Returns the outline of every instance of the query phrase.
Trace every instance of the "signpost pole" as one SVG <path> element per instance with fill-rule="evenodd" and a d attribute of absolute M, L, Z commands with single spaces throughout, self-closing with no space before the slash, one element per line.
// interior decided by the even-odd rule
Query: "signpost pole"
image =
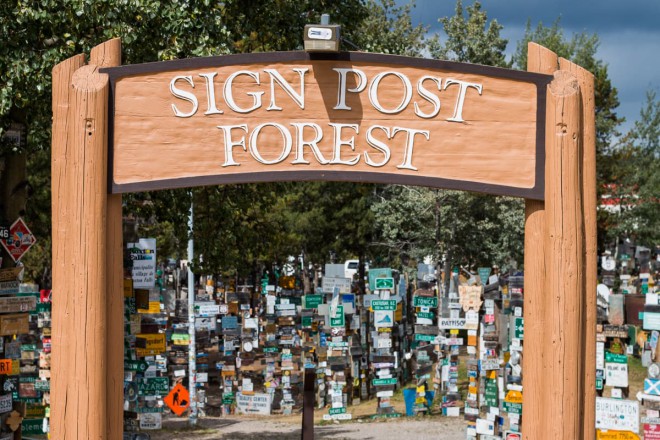
<path fill-rule="evenodd" d="M 109 84 L 107 75 L 99 73 L 97 65 L 84 66 L 84 55 L 78 55 L 58 64 L 53 70 L 52 205 L 53 219 L 53 288 L 58 299 L 53 303 L 52 411 L 51 422 L 51 437 L 60 440 L 85 439 L 104 440 L 108 438 L 107 381 L 108 366 L 106 353 L 107 323 L 106 305 L 107 289 L 106 281 L 107 235 L 107 141 Z"/>
<path fill-rule="evenodd" d="M 122 337 L 124 320 L 123 315 L 123 261 L 122 194 L 107 194 L 107 228 L 106 232 L 107 250 L 106 272 L 107 276 L 106 286 L 107 290 L 106 303 L 107 326 L 106 331 L 107 373 L 106 377 L 107 395 L 107 440 L 120 440 L 123 435 L 123 386 L 124 380 L 123 369 L 124 349 Z M 118 37 L 93 48 L 90 53 L 90 64 L 103 67 L 121 66 L 121 41 Z"/>
<path fill-rule="evenodd" d="M 194 255 L 193 226 L 193 194 L 191 189 L 190 193 L 191 197 L 189 220 L 188 224 L 190 237 L 188 243 L 188 263 L 187 267 L 188 273 L 188 314 L 189 336 L 189 385 L 190 401 L 189 426 L 195 426 L 197 422 L 197 405 L 196 382 L 196 357 L 195 324 L 194 302 L 195 298 L 195 281 L 191 266 Z"/>

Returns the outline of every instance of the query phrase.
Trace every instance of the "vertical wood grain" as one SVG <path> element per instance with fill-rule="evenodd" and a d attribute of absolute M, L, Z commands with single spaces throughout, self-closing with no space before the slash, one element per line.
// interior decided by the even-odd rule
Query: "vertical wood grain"
<path fill-rule="evenodd" d="M 526 440 L 538 440 L 543 430 L 542 423 L 548 410 L 545 403 L 545 399 L 548 389 L 544 379 L 546 371 L 544 367 L 548 358 L 552 353 L 547 352 L 544 341 L 545 333 L 545 314 L 547 306 L 547 297 L 545 289 L 545 254 L 544 250 L 545 222 L 545 205 L 543 201 L 526 200 L 525 204 L 524 299 L 525 349 L 523 356 L 523 393 L 524 399 L 522 423 L 522 434 Z M 528 47 L 528 71 L 538 73 L 553 74 L 558 68 L 557 54 L 535 43 L 529 42 Z"/>
<path fill-rule="evenodd" d="M 123 277 L 122 194 L 109 194 L 107 206 L 107 259 L 106 263 L 107 279 L 106 313 L 107 317 L 106 348 L 108 371 L 106 376 L 107 396 L 107 440 L 118 440 L 122 438 L 123 428 L 123 361 L 124 357 L 123 348 Z M 111 67 L 121 65 L 121 40 L 117 38 L 105 42 L 93 48 L 90 54 L 90 63 L 99 67 Z"/>
<path fill-rule="evenodd" d="M 583 360 L 583 328 L 584 298 L 581 294 L 584 284 L 584 241 L 581 160 L 582 156 L 581 109 L 580 89 L 576 77 L 568 71 L 557 71 L 549 88 L 546 121 L 546 191 L 545 205 L 546 225 L 545 248 L 546 287 L 544 293 L 549 301 L 544 325 L 546 334 L 545 345 L 546 354 L 552 354 L 544 360 L 546 366 L 543 380 L 548 388 L 544 401 L 545 407 L 543 438 L 554 439 L 580 439 L 583 432 L 583 392 L 584 381 L 581 375 Z"/>
<path fill-rule="evenodd" d="M 585 250 L 585 285 L 582 292 L 585 301 L 583 318 L 584 328 L 583 350 L 584 354 L 583 370 L 582 375 L 584 379 L 584 405 L 583 412 L 584 427 L 583 440 L 591 440 L 595 438 L 595 397 L 596 333 L 597 309 L 596 304 L 597 269 L 597 208 L 596 163 L 595 90 L 593 74 L 585 69 L 561 57 L 559 61 L 561 69 L 572 72 L 579 82 L 582 102 L 582 192 L 584 211 Z"/>
<path fill-rule="evenodd" d="M 106 312 L 106 249 L 107 169 L 106 165 L 108 81 L 106 75 L 100 75 L 96 66 L 83 66 L 84 56 L 76 56 L 56 66 L 53 71 L 53 108 L 54 116 L 52 150 L 53 264 L 53 289 L 57 298 L 53 305 L 53 385 L 51 427 L 52 438 L 60 440 L 79 439 L 91 440 L 106 439 Z"/>

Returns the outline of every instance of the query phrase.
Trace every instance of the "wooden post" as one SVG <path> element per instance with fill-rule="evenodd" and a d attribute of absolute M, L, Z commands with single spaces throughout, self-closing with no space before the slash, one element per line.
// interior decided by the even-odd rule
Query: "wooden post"
<path fill-rule="evenodd" d="M 123 271 L 122 198 L 121 194 L 109 194 L 107 208 L 107 260 L 106 264 L 107 278 L 106 313 L 107 317 L 106 350 L 108 370 L 106 375 L 107 397 L 107 440 L 120 440 L 123 435 L 123 387 L 124 379 L 123 372 L 124 346 L 123 341 L 124 327 L 123 308 L 124 304 L 123 295 Z M 117 38 L 103 43 L 93 48 L 90 54 L 90 63 L 99 67 L 111 67 L 121 65 L 121 40 Z"/>
<path fill-rule="evenodd" d="M 545 316 L 547 305 L 545 287 L 545 256 L 544 247 L 545 225 L 545 205 L 543 201 L 526 200 L 525 208 L 524 299 L 525 347 L 523 358 L 524 371 L 523 376 L 523 391 L 524 399 L 522 425 L 522 434 L 526 440 L 535 440 L 540 438 L 538 433 L 544 432 L 540 424 L 547 412 L 545 401 L 548 390 L 541 379 L 545 375 L 544 361 L 551 353 L 545 352 L 544 336 L 545 332 Z M 535 43 L 528 43 L 528 71 L 549 74 L 554 73 L 558 67 L 557 54 Z"/>
<path fill-rule="evenodd" d="M 546 230 L 545 241 L 545 263 L 546 277 L 544 294 L 548 301 L 545 313 L 544 329 L 546 337 L 543 351 L 546 356 L 544 375 L 536 379 L 542 381 L 546 392 L 544 400 L 545 409 L 542 436 L 548 439 L 580 439 L 583 433 L 584 389 L 583 367 L 584 357 L 584 325 L 582 321 L 584 310 L 584 236 L 581 163 L 582 157 L 581 107 L 580 90 L 576 77 L 568 71 L 558 71 L 549 87 L 546 121 L 546 176 L 545 199 Z"/>
<path fill-rule="evenodd" d="M 597 194 L 596 182 L 595 99 L 594 75 L 587 70 L 561 57 L 559 61 L 561 70 L 569 71 L 576 76 L 580 86 L 582 105 L 582 193 L 584 212 L 585 248 L 585 287 L 583 291 L 585 304 L 585 315 L 582 319 L 584 326 L 584 370 L 583 375 L 585 379 L 584 388 L 584 412 L 582 416 L 584 421 L 584 431 L 582 439 L 587 440 L 595 439 L 595 404 L 596 324 L 597 317 L 596 298 L 597 274 Z"/>
<path fill-rule="evenodd" d="M 108 79 L 94 66 L 82 66 L 85 57 L 79 55 L 57 65 L 53 71 L 53 108 L 54 116 L 52 150 L 53 273 L 53 288 L 56 299 L 53 305 L 53 344 L 51 437 L 60 440 L 94 440 L 107 438 L 106 331 L 106 276 L 107 146 Z"/>

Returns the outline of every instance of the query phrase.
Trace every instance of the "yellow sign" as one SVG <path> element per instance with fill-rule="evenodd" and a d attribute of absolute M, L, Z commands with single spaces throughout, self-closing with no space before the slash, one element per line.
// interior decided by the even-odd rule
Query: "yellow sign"
<path fill-rule="evenodd" d="M 148 309 L 138 309 L 138 313 L 147 314 L 157 314 L 161 312 L 161 308 L 160 307 L 161 303 L 158 301 L 149 301 L 149 305 Z"/>
<path fill-rule="evenodd" d="M 133 282 L 132 278 L 125 278 L 123 281 L 123 288 L 124 296 L 125 298 L 129 298 L 133 297 Z"/>
<path fill-rule="evenodd" d="M 136 347 L 136 354 L 141 357 L 161 354 L 166 351 L 166 345 L 165 334 L 138 334 L 135 338 L 146 340 L 146 347 Z"/>
<path fill-rule="evenodd" d="M 606 430 L 608 431 L 597 430 L 597 440 L 640 440 L 640 437 L 636 434 L 632 432 L 628 431 L 624 431 Z"/>
<path fill-rule="evenodd" d="M 402 302 L 401 302 L 397 304 L 397 307 L 394 313 L 394 319 L 397 323 L 398 322 L 402 321 L 403 317 L 403 309 Z"/>
<path fill-rule="evenodd" d="M 523 403 L 523 399 L 522 392 L 513 390 L 509 390 L 505 398 L 505 402 L 510 403 L 516 403 L 521 404 Z"/>

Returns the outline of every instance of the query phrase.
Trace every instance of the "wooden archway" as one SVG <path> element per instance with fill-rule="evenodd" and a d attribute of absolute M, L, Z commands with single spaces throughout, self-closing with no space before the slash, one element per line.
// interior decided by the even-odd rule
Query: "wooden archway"
<path fill-rule="evenodd" d="M 525 244 L 525 340 L 523 437 L 529 440 L 595 438 L 595 299 L 591 289 L 596 285 L 596 224 L 595 137 L 593 76 L 589 72 L 534 43 L 529 43 L 528 73 L 438 61 L 348 53 L 334 55 L 335 61 L 366 68 L 371 61 L 407 69 L 431 69 L 501 82 L 522 81 L 533 96 L 533 115 L 527 117 L 523 129 L 503 134 L 494 128 L 485 131 L 490 137 L 518 145 L 527 152 L 523 181 L 501 183 L 487 157 L 482 173 L 464 181 L 450 175 L 416 175 L 417 167 L 404 159 L 398 164 L 379 164 L 373 169 L 361 168 L 354 173 L 340 161 L 338 171 L 317 168 L 291 172 L 290 166 L 251 152 L 258 162 L 280 166 L 267 173 L 257 167 L 230 176 L 210 171 L 199 179 L 189 174 L 163 177 L 169 187 L 243 181 L 328 179 L 420 184 L 526 197 Z M 53 306 L 53 346 L 51 433 L 57 440 L 121 439 L 123 427 L 123 333 L 121 191 L 163 187 L 123 174 L 124 181 L 116 183 L 117 161 L 123 160 L 116 134 L 116 79 L 154 72 L 154 65 L 128 66 L 122 72 L 111 67 L 121 65 L 121 42 L 116 38 L 93 48 L 88 65 L 80 54 L 57 65 L 53 70 L 52 212 L 53 224 L 53 289 L 57 298 Z M 325 62 L 334 57 L 311 58 L 302 52 L 233 59 L 236 66 L 258 59 L 264 64 L 275 60 Z M 174 65 L 178 70 L 196 66 L 209 66 L 209 61 L 187 60 Z M 408 104 L 405 91 L 384 111 L 398 117 L 397 102 Z M 460 122 L 456 112 L 445 121 Z M 393 140 L 393 130 L 379 129 Z M 352 89 L 361 89 L 358 77 Z M 332 109 L 325 107 L 332 123 Z M 520 136 L 530 141 L 520 145 Z M 108 160 L 115 164 L 109 173 Z M 109 155 L 108 143 L 115 147 Z"/>

